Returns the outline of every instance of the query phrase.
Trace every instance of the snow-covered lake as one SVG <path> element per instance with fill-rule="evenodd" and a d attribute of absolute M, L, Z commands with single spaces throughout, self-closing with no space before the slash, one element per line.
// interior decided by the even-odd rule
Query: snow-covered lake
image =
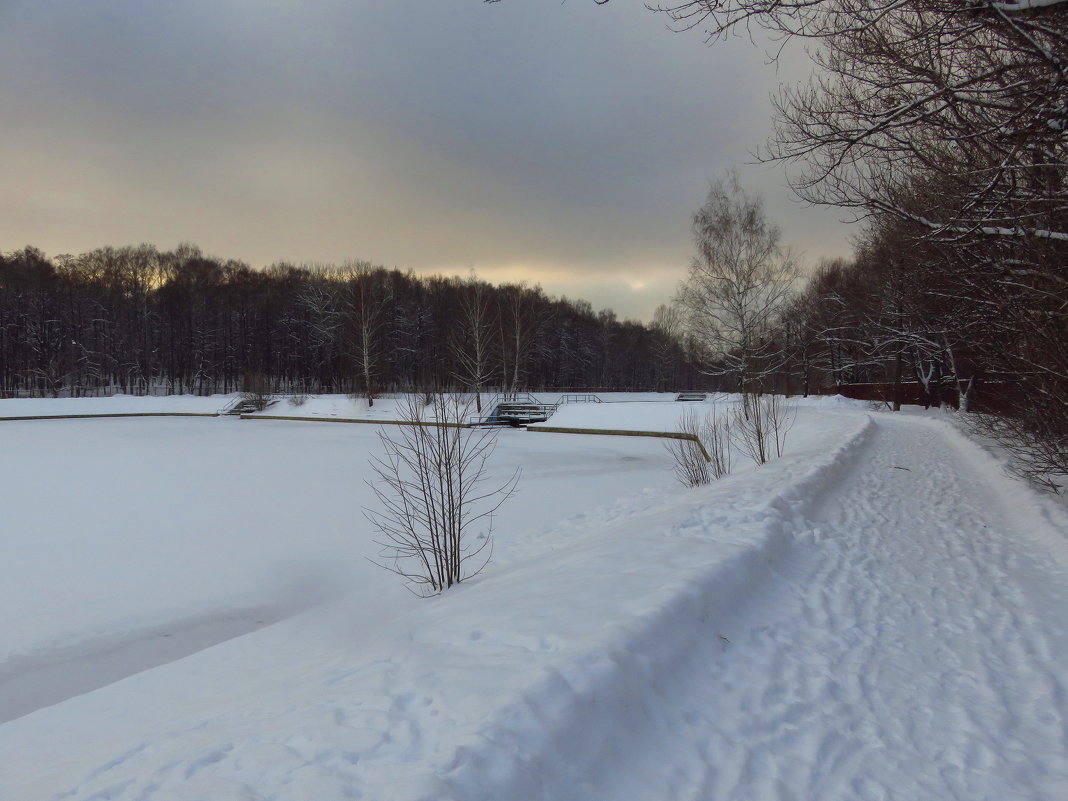
<path fill-rule="evenodd" d="M 373 533 L 360 510 L 374 501 L 368 486 L 368 456 L 380 449 L 376 427 L 206 419 L 135 419 L 7 422 L 0 431 L 9 460 L 0 491 L 8 556 L 0 565 L 0 661 L 107 638 L 118 633 L 145 631 L 223 611 L 238 615 L 249 609 L 275 619 L 339 595 L 356 596 L 369 608 L 404 602 L 408 596 L 395 577 L 368 561 L 377 554 Z M 505 561 L 513 545 L 538 538 L 547 525 L 626 497 L 673 489 L 667 457 L 659 442 L 618 438 L 590 440 L 501 430 L 492 471 L 503 478 L 517 465 L 524 472 L 517 493 L 496 516 L 498 560 Z"/>

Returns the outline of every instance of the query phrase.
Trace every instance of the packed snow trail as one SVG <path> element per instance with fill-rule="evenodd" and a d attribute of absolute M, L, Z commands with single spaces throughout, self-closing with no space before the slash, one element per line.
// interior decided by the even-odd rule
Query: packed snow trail
<path fill-rule="evenodd" d="M 585 787 L 567 798 L 781 801 L 1059 800 L 1068 798 L 1068 641 L 1063 620 L 1068 598 L 1064 544 L 1034 510 L 1008 501 L 1005 494 L 1018 489 L 1033 505 L 1034 497 L 988 469 L 977 471 L 972 462 L 988 457 L 947 427 L 879 415 L 846 480 L 795 510 L 795 543 L 760 596 L 696 645 L 689 659 L 643 705 L 655 742 L 631 732 L 624 757 L 611 760 L 611 771 L 586 775 Z M 548 788 L 544 798 L 561 798 L 562 787 Z"/>

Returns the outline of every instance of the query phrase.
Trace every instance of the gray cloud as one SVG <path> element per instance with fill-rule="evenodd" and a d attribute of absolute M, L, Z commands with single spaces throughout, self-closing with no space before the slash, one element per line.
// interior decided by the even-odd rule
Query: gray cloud
<path fill-rule="evenodd" d="M 0 250 L 33 243 L 50 252 L 77 252 L 104 244 L 150 241 L 166 247 L 191 239 L 209 251 L 261 265 L 275 260 L 330 261 L 356 257 L 419 271 L 462 272 L 473 268 L 489 279 L 524 279 L 627 315 L 646 316 L 669 296 L 690 255 L 688 219 L 715 175 L 746 160 L 770 127 L 769 95 L 779 79 L 758 49 L 739 39 L 708 49 L 697 34 L 671 34 L 661 18 L 632 5 L 512 0 L 488 7 L 479 1 L 227 0 L 148 3 L 129 0 L 0 2 L 0 103 L 5 121 L 0 133 Z M 780 168 L 742 167 L 743 181 L 764 193 L 788 240 L 815 257 L 842 253 L 844 230 L 829 212 L 800 208 L 788 200 Z"/>

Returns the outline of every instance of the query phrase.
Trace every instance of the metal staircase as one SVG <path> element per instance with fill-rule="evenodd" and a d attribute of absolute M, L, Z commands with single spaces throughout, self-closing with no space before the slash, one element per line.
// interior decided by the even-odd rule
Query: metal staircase
<path fill-rule="evenodd" d="M 240 416 L 244 414 L 249 414 L 261 410 L 253 400 L 248 399 L 239 397 L 230 404 L 219 411 L 218 414 L 222 416 Z M 278 401 L 272 399 L 266 406 L 272 405 Z"/>
<path fill-rule="evenodd" d="M 477 426 L 507 425 L 517 427 L 536 422 L 545 422 L 562 404 L 571 403 L 603 402 L 597 395 L 565 395 L 556 403 L 545 403 L 529 393 L 502 393 L 493 397 L 486 407 L 493 410 L 483 417 L 472 419 L 469 424 Z"/>

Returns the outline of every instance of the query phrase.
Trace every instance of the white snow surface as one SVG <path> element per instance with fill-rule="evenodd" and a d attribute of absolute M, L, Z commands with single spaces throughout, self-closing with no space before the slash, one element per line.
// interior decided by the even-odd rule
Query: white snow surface
<path fill-rule="evenodd" d="M 280 399 L 268 408 L 252 415 L 321 418 L 345 420 L 398 420 L 406 413 L 408 401 L 407 397 L 393 395 L 375 398 L 370 407 L 366 399 L 342 394 L 309 395 L 301 399 L 299 405 L 290 401 L 290 396 Z M 597 396 L 607 400 L 601 403 L 565 403 L 554 415 L 553 420 L 564 411 L 580 408 L 598 408 L 604 413 L 612 408 L 618 412 L 625 407 L 632 409 L 629 417 L 648 424 L 659 418 L 654 414 L 634 415 L 634 409 L 638 403 L 644 407 L 657 403 L 660 411 L 668 410 L 674 416 L 685 403 L 675 403 L 676 393 L 610 393 Z M 541 392 L 532 395 L 539 403 L 556 404 L 567 396 L 563 393 Z M 491 393 L 482 393 L 483 414 L 488 414 L 494 408 L 494 398 L 500 397 Z M 477 416 L 476 408 L 472 403 L 471 416 Z M 422 413 L 429 416 L 433 410 L 427 407 Z"/>
<path fill-rule="evenodd" d="M 77 398 L 16 398 L 0 399 L 0 420 L 16 417 L 60 417 L 73 415 L 156 414 L 190 413 L 197 414 L 216 414 L 237 400 L 238 394 L 205 396 L 179 395 L 161 396 L 139 396 L 119 395 L 107 397 Z"/>
<path fill-rule="evenodd" d="M 784 457 L 691 492 L 672 486 L 666 452 L 656 440 L 501 432 L 494 470 L 524 469 L 519 495 L 500 510 L 495 558 L 484 574 L 435 599 L 415 599 L 390 574 L 370 564 L 374 539 L 358 509 L 371 498 L 362 483 L 378 427 L 266 421 L 151 419 L 2 422 L 6 559 L 0 565 L 0 795 L 13 801 L 321 801 L 642 800 L 847 801 L 893 799 L 1068 799 L 1068 544 L 1065 510 L 1004 475 L 991 457 L 943 421 L 863 411 L 850 401 L 802 402 Z M 655 429 L 671 421 L 641 400 L 602 411 L 618 421 L 585 427 Z"/>
<path fill-rule="evenodd" d="M 530 424 L 530 428 L 558 427 L 567 428 L 656 432 L 661 433 L 678 431 L 681 419 L 687 413 L 695 414 L 700 418 L 711 412 L 721 413 L 737 408 L 741 396 L 724 393 L 708 393 L 705 402 L 675 402 L 677 393 L 606 393 L 591 396 L 600 398 L 602 402 L 570 401 L 566 399 L 591 397 L 586 394 L 573 395 L 545 392 L 532 396 L 539 402 L 550 404 L 561 403 L 547 422 Z M 308 396 L 298 406 L 283 398 L 255 416 L 284 416 L 317 419 L 376 421 L 390 421 L 400 419 L 405 413 L 408 400 L 394 396 L 377 398 L 370 407 L 365 399 L 336 394 Z M 793 398 L 788 402 L 793 406 L 804 408 L 842 409 L 868 409 L 869 403 L 836 396 L 814 396 L 807 398 Z M 487 393 L 482 396 L 483 414 L 492 411 L 495 396 Z M 423 413 L 428 419 L 432 411 L 428 408 Z M 473 407 L 470 415 L 477 416 Z"/>
<path fill-rule="evenodd" d="M 626 402 L 571 404 L 561 405 L 546 422 L 530 424 L 534 428 L 542 427 L 665 432 L 673 432 L 679 430 L 680 421 L 684 414 L 690 413 L 702 417 L 714 409 L 721 410 L 735 407 L 735 399 L 724 396 L 720 403 L 676 402 L 672 399 Z"/>

